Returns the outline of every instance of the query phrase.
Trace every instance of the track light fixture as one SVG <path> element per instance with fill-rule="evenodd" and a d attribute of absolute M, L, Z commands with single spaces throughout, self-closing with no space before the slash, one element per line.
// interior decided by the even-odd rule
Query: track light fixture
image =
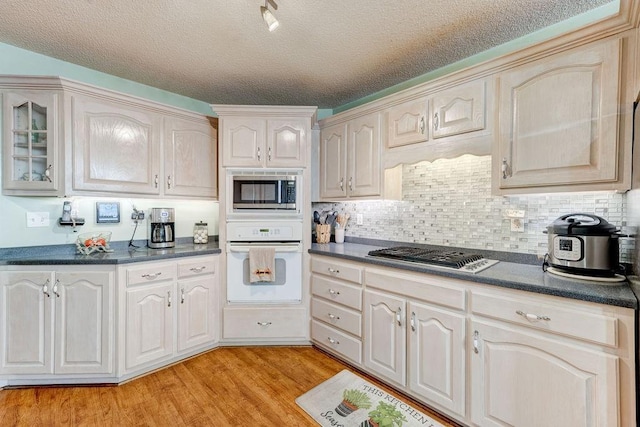
<path fill-rule="evenodd" d="M 277 10 L 277 5 L 274 0 L 265 0 L 265 6 L 261 6 L 260 9 L 263 19 L 267 25 L 270 32 L 275 31 L 279 26 L 279 22 L 268 8 L 268 6 L 270 3 L 274 10 Z"/>

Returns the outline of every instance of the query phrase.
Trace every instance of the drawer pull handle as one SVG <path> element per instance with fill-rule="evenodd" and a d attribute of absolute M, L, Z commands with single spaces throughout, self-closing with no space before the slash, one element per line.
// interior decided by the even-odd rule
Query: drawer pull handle
<path fill-rule="evenodd" d="M 415 324 L 415 312 L 413 312 L 412 311 L 410 320 L 411 324 L 411 329 L 414 333 L 416 331 Z"/>
<path fill-rule="evenodd" d="M 550 317 L 546 316 L 539 316 L 534 314 L 528 313 L 526 313 L 520 310 L 517 310 L 516 313 L 517 314 L 521 316 L 530 321 L 550 321 L 551 319 Z"/>
<path fill-rule="evenodd" d="M 205 270 L 206 268 L 206 266 L 202 266 L 198 267 L 194 267 L 190 268 L 190 272 L 191 271 L 195 273 L 199 273 Z"/>
<path fill-rule="evenodd" d="M 184 304 L 185 300 L 185 295 L 184 288 L 181 288 L 181 304 Z"/>
<path fill-rule="evenodd" d="M 328 290 L 329 294 L 334 295 L 340 295 L 340 292 L 338 291 L 332 290 L 334 289 L 330 289 Z"/>
<path fill-rule="evenodd" d="M 400 307 L 398 307 L 398 309 L 396 313 L 396 320 L 399 327 L 402 327 L 401 316 L 402 312 Z"/>
<path fill-rule="evenodd" d="M 50 294 L 48 291 L 48 286 L 50 283 L 50 279 L 47 279 L 45 283 L 42 286 L 42 288 L 43 294 L 50 298 Z"/>
<path fill-rule="evenodd" d="M 473 343 L 474 353 L 478 354 L 479 352 L 479 334 L 477 330 L 475 330 L 473 336 Z"/>
<path fill-rule="evenodd" d="M 58 291 L 59 279 L 56 279 L 52 290 L 56 297 L 60 298 L 60 295 Z"/>
<path fill-rule="evenodd" d="M 148 274 L 143 274 L 142 277 L 148 279 L 148 280 L 152 280 L 156 278 L 162 274 L 161 272 L 156 272 L 158 273 Z"/>
<path fill-rule="evenodd" d="M 273 323 L 271 322 L 262 322 L 258 321 L 257 324 L 261 326 L 269 326 Z"/>
<path fill-rule="evenodd" d="M 339 274 L 339 270 L 331 268 L 330 266 L 328 269 L 329 273 L 334 274 Z"/>
<path fill-rule="evenodd" d="M 339 345 L 339 341 L 335 340 L 330 337 L 326 338 L 328 339 L 329 343 L 337 345 Z"/>
<path fill-rule="evenodd" d="M 339 320 L 340 318 L 340 317 L 330 313 L 328 313 L 328 317 L 333 320 Z"/>
<path fill-rule="evenodd" d="M 170 307 L 171 307 L 172 301 L 171 293 L 169 290 L 167 293 L 167 306 Z"/>

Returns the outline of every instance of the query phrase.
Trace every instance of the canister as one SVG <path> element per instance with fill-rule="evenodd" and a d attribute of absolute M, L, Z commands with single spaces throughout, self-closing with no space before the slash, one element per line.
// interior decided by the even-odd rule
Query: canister
<path fill-rule="evenodd" d="M 208 224 L 201 221 L 202 222 L 195 223 L 193 231 L 193 240 L 194 244 L 208 244 Z"/>

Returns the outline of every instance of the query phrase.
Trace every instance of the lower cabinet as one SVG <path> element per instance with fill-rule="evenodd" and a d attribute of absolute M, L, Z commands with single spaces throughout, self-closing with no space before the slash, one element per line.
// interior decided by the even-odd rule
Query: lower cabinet
<path fill-rule="evenodd" d="M 218 278 L 217 274 L 218 256 L 204 256 L 175 261 L 142 263 L 123 268 L 120 276 L 125 278 L 124 297 L 125 311 L 124 318 L 124 368 L 120 374 L 140 371 L 165 361 L 178 360 L 180 356 L 212 346 L 218 339 Z"/>
<path fill-rule="evenodd" d="M 63 374 L 67 375 L 86 374 L 101 376 L 114 373 L 114 268 L 99 269 L 52 267 L 46 271 L 34 268 L 28 271 L 8 270 L 0 272 L 0 374 L 33 374 L 41 377 L 48 374 Z"/>
<path fill-rule="evenodd" d="M 549 339 L 540 333 L 524 333 L 507 326 L 478 321 L 472 322 L 474 354 L 471 359 L 471 373 L 472 419 L 475 424 L 485 426 L 560 426 L 567 427 L 633 425 L 619 423 L 618 378 L 619 358 L 613 355 Z"/>
<path fill-rule="evenodd" d="M 309 326 L 307 318 L 307 307 L 301 306 L 280 306 L 276 307 L 256 306 L 248 307 L 244 306 L 228 307 L 223 308 L 223 336 L 225 340 L 245 340 L 258 341 L 265 340 L 269 341 L 278 340 L 307 340 L 309 332 Z"/>

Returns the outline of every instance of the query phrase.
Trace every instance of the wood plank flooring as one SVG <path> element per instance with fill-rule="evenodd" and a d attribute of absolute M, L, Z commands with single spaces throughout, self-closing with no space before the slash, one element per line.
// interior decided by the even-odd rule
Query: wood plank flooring
<path fill-rule="evenodd" d="M 343 363 L 312 347 L 227 347 L 217 349 L 159 371 L 118 386 L 98 387 L 52 387 L 0 390 L 0 426 L 55 426 L 59 425 L 90 426 L 310 426 L 318 425 L 295 403 L 295 398 L 344 369 L 354 370 Z M 407 397 L 403 398 L 446 426 L 454 426 Z M 360 373 L 373 383 L 398 396 L 397 392 Z"/>

